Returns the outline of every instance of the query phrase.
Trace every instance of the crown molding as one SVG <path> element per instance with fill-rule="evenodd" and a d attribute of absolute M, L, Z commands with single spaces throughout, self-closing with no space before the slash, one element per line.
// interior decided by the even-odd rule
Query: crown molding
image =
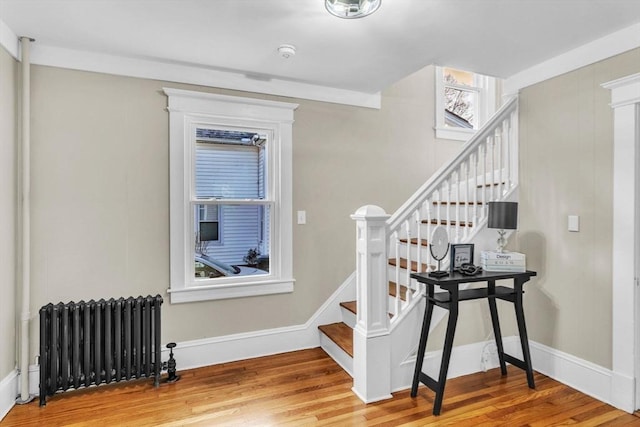
<path fill-rule="evenodd" d="M 275 78 L 262 80 L 249 77 L 244 74 L 191 65 L 128 57 L 69 49 L 39 44 L 34 44 L 31 53 L 32 64 L 125 76 L 199 85 L 280 96 L 379 109 L 381 105 L 381 93 L 372 94 L 284 80 Z"/>
<path fill-rule="evenodd" d="M 506 79 L 504 86 L 504 92 L 509 94 L 516 93 L 521 89 L 594 63 L 636 48 L 640 46 L 640 23 L 638 23 L 598 39 L 531 67 Z"/>
<path fill-rule="evenodd" d="M 241 73 L 218 70 L 211 68 L 146 59 L 126 57 L 64 48 L 34 43 L 31 52 L 31 63 L 33 64 L 133 77 L 199 85 L 280 96 L 378 109 L 381 109 L 381 93 L 367 93 L 280 79 L 256 79 Z M 20 60 L 19 37 L 0 18 L 0 43 L 15 59 Z"/>

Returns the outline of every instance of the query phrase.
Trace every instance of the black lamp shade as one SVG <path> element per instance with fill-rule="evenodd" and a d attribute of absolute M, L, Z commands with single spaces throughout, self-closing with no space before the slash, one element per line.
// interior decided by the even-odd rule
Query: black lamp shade
<path fill-rule="evenodd" d="M 517 229 L 517 221 L 518 203 L 514 202 L 488 202 L 488 228 L 497 229 Z"/>

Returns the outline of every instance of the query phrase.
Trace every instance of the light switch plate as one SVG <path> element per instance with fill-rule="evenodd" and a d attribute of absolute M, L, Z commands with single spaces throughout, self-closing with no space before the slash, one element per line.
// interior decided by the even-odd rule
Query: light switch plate
<path fill-rule="evenodd" d="M 575 215 L 569 215 L 568 218 L 568 231 L 573 232 L 579 232 L 580 227 L 579 220 L 579 216 Z"/>
<path fill-rule="evenodd" d="M 302 225 L 306 224 L 306 211 L 302 210 L 301 211 L 297 211 L 297 224 Z"/>

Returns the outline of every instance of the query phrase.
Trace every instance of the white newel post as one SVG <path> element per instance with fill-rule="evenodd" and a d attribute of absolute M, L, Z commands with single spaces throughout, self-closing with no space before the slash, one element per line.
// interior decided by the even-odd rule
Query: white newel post
<path fill-rule="evenodd" d="M 379 206 L 368 205 L 360 208 L 350 217 L 357 222 L 356 260 L 357 264 L 357 320 L 353 335 L 354 349 L 354 393 L 366 403 L 391 398 L 390 329 L 388 311 L 387 248 L 386 229 L 386 221 L 390 216 Z"/>

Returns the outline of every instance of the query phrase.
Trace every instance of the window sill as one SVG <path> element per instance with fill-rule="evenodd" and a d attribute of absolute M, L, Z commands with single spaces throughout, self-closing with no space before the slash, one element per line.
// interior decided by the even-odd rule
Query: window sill
<path fill-rule="evenodd" d="M 478 130 L 466 129 L 445 128 L 439 127 L 435 128 L 436 139 L 445 139 L 463 141 L 468 141 Z"/>
<path fill-rule="evenodd" d="M 274 280 L 235 284 L 198 286 L 188 287 L 180 289 L 169 289 L 170 299 L 171 304 L 235 298 L 286 293 L 292 293 L 295 279 L 283 279 L 281 280 Z"/>

